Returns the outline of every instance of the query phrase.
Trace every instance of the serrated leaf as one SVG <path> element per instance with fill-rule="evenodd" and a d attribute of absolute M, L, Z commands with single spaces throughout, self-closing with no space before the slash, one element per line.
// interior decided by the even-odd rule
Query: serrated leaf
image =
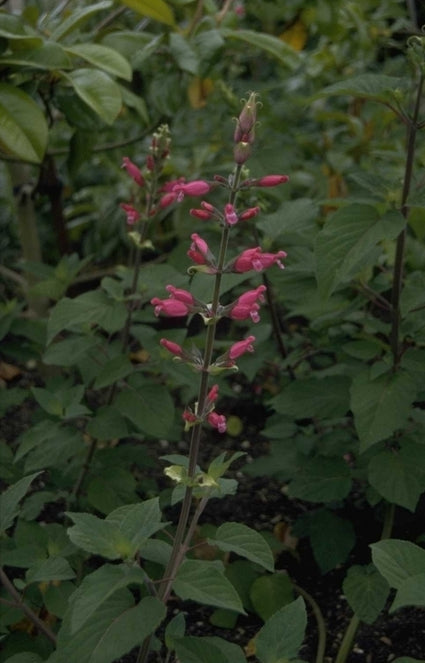
<path fill-rule="evenodd" d="M 172 26 L 175 24 L 174 14 L 168 4 L 162 0 L 121 0 L 121 3 L 124 4 L 134 11 L 144 16 L 147 16 L 167 25 Z"/>
<path fill-rule="evenodd" d="M 215 636 L 209 637 L 184 636 L 173 641 L 178 659 L 185 663 L 245 663 L 246 659 L 241 648 L 237 645 Z"/>
<path fill-rule="evenodd" d="M 304 638 L 307 622 L 307 616 L 304 602 L 301 596 L 294 601 L 277 612 L 267 621 L 260 631 L 256 639 L 256 655 L 261 663 L 281 663 L 287 659 L 291 659 L 296 657 L 301 646 Z"/>
<path fill-rule="evenodd" d="M 341 417 L 345 415 L 349 409 L 349 392 L 350 380 L 343 376 L 327 376 L 320 379 L 314 378 L 300 379 L 289 384 L 272 402 L 275 409 L 278 413 L 290 416 L 294 419 L 304 419 L 309 417 L 332 418 Z"/>
<path fill-rule="evenodd" d="M 37 472 L 26 477 L 24 477 L 14 484 L 8 487 L 0 496 L 0 532 L 6 531 L 13 523 L 15 518 L 19 512 L 19 502 L 26 494 L 32 482 L 41 472 Z"/>
<path fill-rule="evenodd" d="M 267 570 L 273 572 L 274 568 L 274 561 L 272 552 L 269 546 L 263 537 L 258 532 L 243 524 L 235 522 L 226 522 L 217 529 L 214 539 L 208 540 L 212 545 L 216 545 L 219 549 L 228 552 L 232 552 L 253 562 L 263 567 Z"/>
<path fill-rule="evenodd" d="M 98 375 L 93 385 L 94 389 L 101 389 L 114 383 L 126 377 L 133 372 L 133 365 L 125 355 L 118 355 L 105 363 L 100 370 Z"/>
<path fill-rule="evenodd" d="M 356 565 L 349 568 L 346 576 L 343 582 L 343 588 L 344 594 L 350 606 L 360 620 L 368 624 L 372 624 L 384 608 L 389 592 L 389 585 L 373 565 L 365 566 Z"/>
<path fill-rule="evenodd" d="M 27 571 L 25 579 L 27 584 L 38 582 L 45 582 L 69 580 L 74 579 L 76 576 L 68 561 L 62 557 L 56 556 L 58 557 L 50 557 L 47 559 L 32 567 Z"/>
<path fill-rule="evenodd" d="M 264 51 L 270 55 L 276 58 L 286 67 L 293 70 L 299 66 L 301 59 L 299 55 L 294 49 L 278 38 L 265 33 L 252 30 L 242 29 L 234 30 L 226 28 L 221 28 L 221 34 L 227 39 L 236 39 L 244 42 L 248 44 L 252 47 L 258 48 Z"/>
<path fill-rule="evenodd" d="M 106 564 L 87 576 L 86 576 L 78 588 L 74 593 L 70 602 L 69 626 L 71 634 L 75 633 L 85 624 L 104 602 L 118 590 L 131 584 L 144 585 L 146 576 L 140 567 L 130 567 L 126 565 L 118 565 L 114 566 Z"/>
<path fill-rule="evenodd" d="M 135 607 L 132 595 L 128 590 L 124 589 L 117 592 L 104 602 L 75 634 L 71 634 L 70 627 L 70 616 L 68 612 L 58 635 L 58 649 L 48 660 L 50 663 L 112 663 L 122 657 L 155 631 L 165 616 L 165 606 L 159 599 L 149 596 L 142 599 Z"/>
<path fill-rule="evenodd" d="M 354 529 L 350 521 L 343 519 L 325 508 L 312 516 L 310 527 L 310 540 L 314 556 L 322 572 L 326 573 L 346 561 L 349 554 L 355 544 L 356 540 Z"/>
<path fill-rule="evenodd" d="M 289 486 L 289 494 L 296 498 L 314 502 L 329 502 L 344 499 L 348 494 L 351 488 L 352 481 L 350 475 L 350 469 L 343 459 L 335 458 L 314 457 L 303 460 L 300 468 L 293 478 Z"/>
<path fill-rule="evenodd" d="M 397 450 L 385 450 L 377 454 L 370 460 L 368 468 L 368 478 L 371 485 L 378 493 L 391 503 L 397 504 L 406 508 L 413 512 L 422 493 L 425 489 L 425 447 L 421 444 L 417 444 L 407 441 Z"/>
<path fill-rule="evenodd" d="M 378 570 L 393 588 L 400 589 L 405 581 L 411 577 L 423 573 L 425 568 L 425 550 L 419 546 L 408 541 L 396 539 L 388 539 L 371 544 L 372 554 L 372 561 Z"/>
<path fill-rule="evenodd" d="M 377 243 L 385 239 L 393 239 L 398 236 L 405 224 L 405 220 L 401 213 L 393 210 L 381 217 L 373 206 L 364 204 L 354 203 L 343 207 L 336 212 L 327 220 L 323 229 L 318 233 L 315 244 L 316 262 L 316 274 L 320 293 L 324 297 L 329 297 L 339 285 L 346 283 L 367 265 L 375 261 L 375 247 Z"/>
<path fill-rule="evenodd" d="M 293 601 L 293 585 L 289 577 L 283 573 L 275 573 L 272 575 L 263 575 L 255 579 L 249 591 L 249 597 L 253 608 L 258 615 L 265 621 L 266 621 L 274 614 L 283 607 Z"/>
<path fill-rule="evenodd" d="M 114 401 L 114 407 L 124 416 L 129 420 L 141 431 L 153 437 L 163 437 L 167 435 L 174 420 L 174 405 L 169 392 L 165 387 L 145 381 L 147 382 L 136 391 L 127 389 L 121 392 Z"/>
<path fill-rule="evenodd" d="M 107 73 L 96 69 L 80 68 L 68 74 L 62 73 L 62 75 L 72 86 L 76 93 L 84 103 L 88 106 L 107 124 L 112 124 L 120 112 L 122 107 L 122 101 L 120 87 Z"/>
<path fill-rule="evenodd" d="M 98 68 L 103 70 L 108 73 L 131 82 L 132 74 L 132 70 L 128 60 L 115 50 L 107 46 L 93 43 L 82 43 L 80 44 L 74 44 L 65 48 L 66 52 L 81 58 Z"/>
<path fill-rule="evenodd" d="M 17 87 L 4 83 L 0 83 L 0 149 L 7 154 L 22 160 L 37 164 L 42 161 L 47 146 L 48 128 L 44 114 L 36 102 L 28 95 Z"/>
<path fill-rule="evenodd" d="M 425 572 L 409 577 L 400 585 L 390 609 L 390 613 L 402 607 L 409 606 L 421 607 L 425 606 Z"/>
<path fill-rule="evenodd" d="M 361 373 L 354 379 L 351 389 L 351 408 L 354 414 L 354 419 L 357 432 L 360 439 L 360 451 L 363 452 L 376 443 L 390 437 L 396 430 L 404 427 L 407 421 L 412 403 L 416 395 L 417 389 L 415 384 L 407 372 L 400 371 L 396 373 L 388 372 L 372 380 L 368 372 Z"/>
<path fill-rule="evenodd" d="M 221 563 L 211 562 L 200 560 L 186 560 L 180 567 L 173 584 L 173 589 L 178 596 L 184 600 L 192 600 L 200 603 L 229 609 L 242 614 L 245 614 L 241 601 L 234 587 L 224 575 L 224 569 Z"/>
<path fill-rule="evenodd" d="M 48 365 L 55 365 L 67 367 L 73 366 L 93 350 L 100 341 L 93 336 L 78 336 L 69 338 L 51 345 L 47 350 L 43 356 L 43 362 Z"/>
<path fill-rule="evenodd" d="M 370 99 L 387 104 L 389 102 L 395 103 L 395 93 L 400 92 L 405 96 L 408 88 L 408 82 L 405 78 L 401 78 L 384 75 L 367 73 L 358 76 L 340 81 L 329 86 L 315 96 L 320 97 L 335 95 L 347 95 Z"/>

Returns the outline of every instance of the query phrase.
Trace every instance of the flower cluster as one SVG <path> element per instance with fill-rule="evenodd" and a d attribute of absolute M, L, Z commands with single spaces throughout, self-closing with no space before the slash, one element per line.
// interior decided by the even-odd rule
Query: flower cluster
<path fill-rule="evenodd" d="M 201 200 L 199 207 L 190 210 L 190 215 L 203 221 L 217 220 L 223 230 L 218 256 L 211 250 L 206 240 L 197 233 L 191 233 L 191 242 L 187 254 L 193 264 L 187 271 L 191 274 L 202 272 L 217 279 L 212 302 L 208 303 L 197 300 L 189 291 L 170 285 L 165 286 L 170 297 L 163 299 L 156 297 L 150 300 L 156 316 L 181 317 L 199 313 L 208 327 L 204 356 L 195 348 L 189 351 L 178 344 L 165 338 L 159 342 L 176 360 L 184 362 L 199 371 L 203 372 L 204 378 L 198 401 L 193 407 L 186 407 L 183 414 L 186 430 L 208 423 L 222 433 L 226 431 L 226 418 L 214 410 L 218 395 L 218 386 L 214 385 L 207 393 L 205 374 L 213 375 L 225 370 L 237 370 L 236 361 L 243 355 L 254 351 L 255 336 L 251 335 L 232 344 L 225 352 L 213 361 L 213 347 L 216 322 L 223 316 L 238 321 L 247 320 L 257 324 L 260 319 L 260 305 L 265 302 L 266 286 L 262 284 L 241 294 L 229 304 L 220 304 L 219 279 L 225 273 L 260 272 L 275 265 L 281 269 L 285 268 L 282 260 L 287 257 L 285 251 L 280 250 L 275 253 L 263 251 L 260 246 L 246 249 L 230 260 L 225 260 L 229 234 L 237 224 L 255 218 L 260 212 L 259 205 L 240 210 L 236 204 L 237 192 L 256 187 L 276 187 L 288 181 L 288 176 L 279 174 L 270 174 L 256 179 L 250 178 L 241 180 L 242 167 L 250 155 L 255 138 L 258 102 L 256 93 L 251 93 L 236 121 L 234 136 L 234 159 L 236 164 L 235 173 L 227 179 L 219 175 L 215 176 L 212 182 L 201 180 L 187 182 L 182 178 L 166 183 L 160 191 L 159 207 L 166 207 L 175 202 L 179 202 L 186 196 L 204 196 L 217 186 L 230 190 L 229 200 L 220 208 L 205 200 Z M 127 160 L 126 167 L 129 173 L 138 184 L 142 181 L 139 173 Z"/>

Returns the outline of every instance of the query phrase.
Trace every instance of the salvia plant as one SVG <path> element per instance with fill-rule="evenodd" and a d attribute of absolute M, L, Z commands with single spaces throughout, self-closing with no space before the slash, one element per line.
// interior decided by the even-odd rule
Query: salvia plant
<path fill-rule="evenodd" d="M 425 552 L 417 543 L 392 538 L 396 507 L 414 511 L 425 488 L 423 432 L 423 277 L 420 254 L 407 270 L 406 248 L 420 244 L 408 234 L 411 209 L 424 209 L 423 193 L 413 178 L 418 131 L 425 126 L 421 113 L 425 67 L 423 36 L 414 36 L 409 45 L 416 94 L 410 110 L 405 79 L 370 74 L 333 85 L 318 96 L 349 95 L 380 103 L 407 128 L 405 170 L 399 197 L 357 173 L 358 193 L 350 200 L 331 200 L 335 207 L 317 228 L 306 205 L 301 252 L 288 244 L 274 252 L 260 240 L 262 229 L 280 242 L 286 220 L 281 207 L 271 220 L 261 221 L 264 196 L 289 181 L 287 174 L 252 174 L 248 167 L 258 127 L 259 95 L 250 93 L 234 123 L 232 173 L 203 179 L 171 178 L 168 166 L 172 143 L 167 125 L 161 125 L 151 139 L 143 167 L 123 157 L 123 180 L 127 177 L 132 196 L 120 205 L 127 219 L 130 265 L 102 279 L 101 288 L 66 298 L 60 290 L 44 330 L 18 319 L 16 302 L 3 311 L 3 330 L 45 343 L 43 383 L 30 387 L 36 409 L 32 426 L 21 435 L 14 451 L 2 446 L 3 476 L 9 486 L 0 502 L 2 629 L 9 663 L 111 663 L 123 660 L 191 663 L 302 662 L 308 615 L 313 616 L 317 663 L 325 662 L 326 624 L 317 601 L 282 569 L 275 569 L 275 552 L 283 550 L 274 537 L 233 520 L 205 530 L 201 525 L 212 500 L 225 500 L 234 493 L 243 452 L 207 457 L 202 445 L 206 438 L 220 441 L 231 425 L 232 384 L 243 361 L 258 354 L 264 309 L 269 319 L 281 371 L 270 407 L 273 412 L 263 433 L 270 441 L 270 456 L 253 462 L 248 472 L 270 474 L 289 487 L 288 495 L 314 505 L 297 524 L 297 536 L 308 536 L 315 560 L 324 574 L 347 561 L 356 539 L 351 523 L 339 514 L 354 485 L 360 503 L 376 506 L 382 521 L 382 533 L 372 540 L 372 563 L 348 567 L 342 589 L 353 615 L 336 649 L 335 663 L 347 662 L 360 622 L 372 624 L 384 610 L 424 604 Z M 234 626 L 240 617 L 253 612 L 265 622 L 243 649 L 229 638 L 192 634 L 184 618 L 195 603 L 209 607 L 213 623 Z M 179 205 L 196 225 L 185 242 L 187 273 L 162 263 L 158 246 L 167 244 L 166 213 Z M 290 338 L 287 348 L 282 335 L 281 307 L 295 292 L 299 302 L 291 308 L 306 319 L 319 309 L 313 329 L 321 346 L 315 353 L 305 339 Z M 158 495 L 158 485 L 148 480 L 160 454 L 167 487 Z M 65 283 L 85 265 L 71 257 L 61 263 Z M 166 450 L 175 441 L 177 453 L 146 454 L 145 439 Z M 44 511 L 42 527 L 35 521 L 47 504 L 59 511 L 60 525 Z M 21 394 L 14 394 L 4 408 L 20 403 Z"/>

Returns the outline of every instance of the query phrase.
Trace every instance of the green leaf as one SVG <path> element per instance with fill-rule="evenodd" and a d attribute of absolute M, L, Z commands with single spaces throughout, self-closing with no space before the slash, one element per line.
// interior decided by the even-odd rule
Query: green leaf
<path fill-rule="evenodd" d="M 27 584 L 38 582 L 45 582 L 69 580 L 74 579 L 76 576 L 68 561 L 62 557 L 54 556 L 42 561 L 35 566 L 33 566 L 27 571 L 25 579 Z"/>
<path fill-rule="evenodd" d="M 119 394 L 114 402 L 114 406 L 117 410 L 134 424 L 139 430 L 150 436 L 160 438 L 166 436 L 174 420 L 174 404 L 169 392 L 165 387 L 146 381 L 138 387 L 137 391 L 132 389 L 126 389 Z M 136 385 L 135 381 L 130 380 L 129 385 Z"/>
<path fill-rule="evenodd" d="M 269 546 L 263 537 L 257 532 L 246 525 L 235 522 L 226 522 L 217 529 L 214 539 L 208 540 L 212 545 L 216 545 L 219 549 L 228 552 L 232 552 L 253 562 L 263 567 L 267 570 L 273 572 L 274 568 L 274 561 L 272 552 Z"/>
<path fill-rule="evenodd" d="M 106 364 L 102 366 L 96 379 L 93 385 L 94 389 L 101 389 L 114 383 L 126 377 L 134 371 L 133 366 L 129 359 L 124 355 L 119 355 L 106 362 Z"/>
<path fill-rule="evenodd" d="M 112 0 L 103 0 L 103 1 L 89 6 L 83 9 L 73 9 L 66 17 L 53 31 L 51 35 L 51 40 L 59 40 L 67 35 L 71 32 L 81 27 L 83 23 L 96 13 L 111 8 L 113 4 Z"/>
<path fill-rule="evenodd" d="M 227 39 L 236 39 L 247 43 L 249 46 L 261 49 L 270 55 L 276 58 L 286 67 L 292 70 L 296 69 L 300 65 L 301 59 L 300 54 L 296 52 L 293 48 L 280 39 L 271 35 L 262 32 L 250 30 L 234 30 L 226 28 L 221 28 L 221 34 Z"/>
<path fill-rule="evenodd" d="M 400 78 L 391 76 L 376 74 L 363 74 L 356 77 L 345 79 L 327 87 L 315 96 L 320 97 L 335 95 L 349 95 L 379 101 L 385 104 L 390 103 L 394 104 L 396 97 L 401 94 L 404 100 L 408 87 L 408 81 L 404 78 Z"/>
<path fill-rule="evenodd" d="M 198 560 L 185 560 L 180 567 L 173 585 L 173 589 L 178 596 L 184 600 L 192 600 L 202 604 L 211 605 L 218 607 L 226 608 L 245 615 L 239 596 L 233 586 L 224 575 L 224 568 L 221 563 Z"/>
<path fill-rule="evenodd" d="M 0 57 L 0 67 L 2 64 L 23 67 L 28 67 L 45 70 L 68 69 L 72 67 L 71 59 L 67 56 L 63 48 L 58 44 L 54 42 L 44 42 L 40 47 L 22 51 L 9 55 Z"/>
<path fill-rule="evenodd" d="M 360 620 L 368 624 L 372 624 L 384 608 L 389 594 L 389 585 L 373 565 L 364 566 L 356 565 L 349 568 L 343 583 L 343 588 L 344 594 L 350 606 Z"/>
<path fill-rule="evenodd" d="M 4 532 L 13 524 L 14 520 L 19 513 L 19 502 L 26 494 L 32 481 L 41 473 L 37 472 L 25 477 L 6 489 L 0 496 L 0 532 Z"/>
<path fill-rule="evenodd" d="M 88 434 L 100 440 L 110 440 L 125 437 L 128 435 L 128 424 L 121 414 L 111 406 L 104 406 L 99 408 L 98 408 L 95 415 L 89 422 L 86 430 Z"/>
<path fill-rule="evenodd" d="M 20 445 L 15 456 L 15 462 L 27 455 L 25 466 L 26 471 L 57 466 L 60 467 L 67 464 L 70 457 L 85 451 L 86 448 L 81 433 L 73 428 L 63 426 L 58 422 L 54 422 L 48 419 L 45 419 L 31 428 L 22 435 Z"/>
<path fill-rule="evenodd" d="M 346 561 L 350 552 L 355 544 L 356 540 L 354 529 L 350 521 L 344 519 L 337 516 L 326 508 L 312 515 L 310 526 L 310 540 L 314 556 L 320 568 L 322 573 L 326 573 Z"/>
<path fill-rule="evenodd" d="M 35 46 L 42 43 L 42 39 L 38 36 L 36 32 L 23 22 L 21 17 L 4 12 L 0 12 L 0 37 L 4 37 L 5 39 L 12 40 L 26 41 Z"/>
<path fill-rule="evenodd" d="M 66 52 L 81 58 L 98 68 L 112 75 L 131 81 L 132 77 L 132 70 L 128 60 L 115 50 L 107 46 L 93 43 L 84 43 L 80 44 L 74 44 L 65 48 Z"/>
<path fill-rule="evenodd" d="M 4 83 L 0 83 L 0 149 L 7 154 L 19 159 L 33 163 L 40 163 L 43 159 L 47 144 L 48 128 L 46 120 L 42 111 L 36 102 L 28 95 L 17 87 Z"/>
<path fill-rule="evenodd" d="M 402 583 L 397 592 L 394 600 L 391 606 L 390 613 L 402 607 L 409 606 L 425 606 L 425 572 L 409 577 Z"/>
<path fill-rule="evenodd" d="M 70 627 L 70 610 L 65 617 L 64 622 L 58 634 L 58 649 L 47 661 L 51 663 L 112 663 L 120 658 L 144 641 L 144 639 L 154 632 L 164 618 L 166 610 L 164 604 L 156 598 L 149 596 L 142 599 L 138 605 L 134 606 L 134 600 L 131 593 L 127 589 L 122 589 L 103 602 L 99 607 L 77 632 L 73 634 Z"/>
<path fill-rule="evenodd" d="M 65 367 L 74 366 L 79 361 L 92 352 L 100 341 L 93 336 L 88 335 L 86 336 L 78 336 L 66 339 L 53 344 L 48 348 L 43 357 L 43 362 L 48 365 L 56 365 Z"/>
<path fill-rule="evenodd" d="M 122 107 L 122 101 L 120 87 L 107 73 L 99 70 L 84 68 L 80 68 L 68 74 L 61 74 L 72 86 L 78 96 L 107 124 L 112 124 L 120 112 Z"/>
<path fill-rule="evenodd" d="M 143 542 L 159 530 L 165 527 L 167 523 L 161 521 L 162 514 L 159 505 L 159 498 L 155 497 L 136 504 L 127 505 L 117 508 L 107 516 L 106 521 L 114 523 L 120 530 L 131 542 L 135 549 L 141 546 Z"/>
<path fill-rule="evenodd" d="M 249 596 L 254 610 L 265 622 L 279 610 L 293 601 L 293 586 L 289 576 L 283 573 L 275 573 L 272 575 L 262 575 L 253 582 L 249 592 Z"/>
<path fill-rule="evenodd" d="M 175 22 L 172 10 L 164 0 L 121 0 L 121 3 L 127 6 L 134 11 L 144 16 L 147 16 L 167 25 L 174 26 Z"/>
<path fill-rule="evenodd" d="M 296 657 L 303 641 L 307 623 L 307 616 L 304 602 L 301 596 L 294 601 L 277 612 L 267 621 L 260 631 L 256 639 L 256 655 L 261 663 L 283 663 L 287 659 L 291 659 Z"/>
<path fill-rule="evenodd" d="M 180 33 L 170 33 L 169 42 L 171 53 L 182 70 L 194 75 L 198 75 L 199 63 L 199 59 L 195 51 L 191 47 L 186 39 Z"/>
<path fill-rule="evenodd" d="M 58 302 L 51 312 L 47 328 L 47 343 L 49 344 L 56 335 L 65 329 L 79 329 L 84 325 L 97 325 L 104 329 L 110 333 L 115 333 L 121 329 L 126 319 L 126 306 L 121 302 L 115 301 L 109 297 L 103 291 L 97 290 L 85 293 L 73 299 L 65 297 Z"/>
<path fill-rule="evenodd" d="M 388 539 L 371 544 L 372 554 L 372 560 L 377 569 L 384 577 L 391 587 L 398 589 L 402 587 L 404 582 L 409 578 L 423 573 L 425 568 L 425 550 L 419 546 L 408 541 L 396 539 Z"/>
<path fill-rule="evenodd" d="M 42 659 L 38 654 L 31 652 L 21 652 L 16 654 L 11 657 L 6 659 L 5 663 L 42 663 Z"/>
<path fill-rule="evenodd" d="M 69 627 L 72 634 L 79 630 L 84 625 L 106 600 L 118 590 L 131 584 L 143 585 L 147 577 L 140 567 L 130 567 L 126 565 L 114 565 L 104 564 L 103 566 L 85 577 L 78 588 L 74 593 L 70 601 Z"/>
<path fill-rule="evenodd" d="M 274 212 L 260 219 L 256 224 L 265 234 L 267 238 L 274 240 L 281 238 L 288 242 L 288 237 L 294 237 L 299 243 L 300 237 L 305 238 L 310 244 L 314 236 L 317 232 L 317 225 L 316 220 L 319 215 L 319 210 L 317 205 L 313 200 L 306 198 L 299 198 L 296 200 L 286 201 Z"/>
<path fill-rule="evenodd" d="M 327 220 L 323 229 L 318 233 L 315 246 L 316 260 L 316 274 L 320 293 L 324 297 L 329 297 L 338 286 L 349 281 L 368 264 L 372 264 L 376 261 L 375 247 L 380 241 L 397 237 L 405 225 L 405 220 L 401 213 L 393 210 L 381 217 L 373 206 L 364 204 L 354 203 L 343 207 L 336 212 Z"/>
<path fill-rule="evenodd" d="M 289 486 L 289 495 L 296 498 L 314 502 L 329 502 L 344 499 L 348 494 L 351 488 L 352 481 L 350 475 L 350 469 L 343 459 L 337 458 L 331 458 L 313 457 L 303 460 L 300 469 L 295 475 Z"/>
<path fill-rule="evenodd" d="M 368 478 L 372 487 L 389 502 L 402 506 L 414 512 L 419 499 L 425 488 L 425 446 L 421 444 L 416 444 L 410 441 L 401 443 L 401 448 L 391 450 L 387 449 L 377 454 L 370 460 L 368 468 Z"/>
<path fill-rule="evenodd" d="M 173 642 L 178 659 L 185 663 L 245 663 L 246 659 L 241 648 L 237 645 L 226 641 L 216 636 L 207 637 L 184 636 L 186 637 L 176 638 Z"/>
<path fill-rule="evenodd" d="M 290 416 L 295 419 L 304 419 L 309 417 L 334 418 L 345 416 L 350 407 L 349 398 L 349 392 L 350 380 L 343 376 L 327 376 L 320 379 L 314 377 L 292 382 L 276 397 L 272 401 L 273 406 L 278 413 Z"/>
<path fill-rule="evenodd" d="M 416 395 L 417 388 L 408 373 L 401 371 L 396 373 L 388 372 L 374 379 L 370 377 L 369 372 L 360 373 L 354 380 L 351 389 L 351 408 L 354 414 L 355 425 L 360 441 L 360 451 L 364 452 L 370 447 L 380 441 L 388 438 L 397 430 L 405 426 L 410 412 L 411 405 Z"/>

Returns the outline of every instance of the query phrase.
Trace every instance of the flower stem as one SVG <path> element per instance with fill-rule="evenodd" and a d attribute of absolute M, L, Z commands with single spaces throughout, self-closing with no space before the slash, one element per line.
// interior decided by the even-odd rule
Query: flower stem
<path fill-rule="evenodd" d="M 315 663 L 323 663 L 326 647 L 326 626 L 322 612 L 319 606 L 312 596 L 308 592 L 298 585 L 294 584 L 295 590 L 310 604 L 317 623 L 318 635 L 318 642 Z"/>

